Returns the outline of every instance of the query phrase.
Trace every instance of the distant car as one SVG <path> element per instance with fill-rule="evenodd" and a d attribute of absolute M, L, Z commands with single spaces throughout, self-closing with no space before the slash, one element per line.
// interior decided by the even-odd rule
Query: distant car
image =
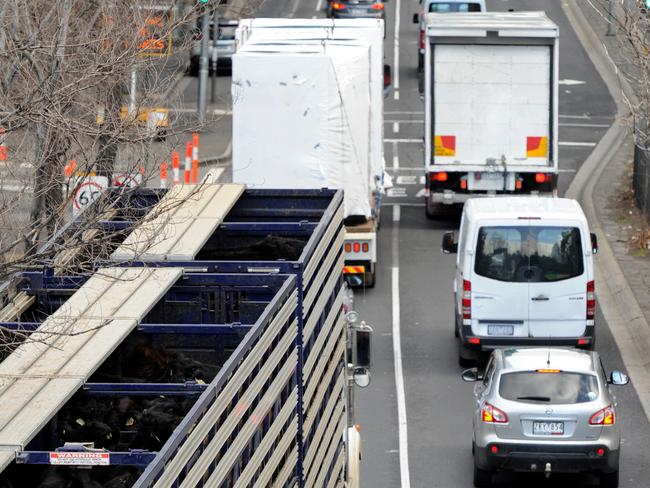
<path fill-rule="evenodd" d="M 420 10 L 419 14 L 414 14 L 413 23 L 420 23 L 419 35 L 418 58 L 418 71 L 423 72 L 425 47 L 424 44 L 424 15 L 427 13 L 440 13 L 463 12 L 482 12 L 486 11 L 486 5 L 485 0 L 420 0 Z"/>
<path fill-rule="evenodd" d="M 213 69 L 212 62 L 215 46 L 217 57 L 217 72 L 223 72 L 230 73 L 232 65 L 232 56 L 235 51 L 235 35 L 238 24 L 238 20 L 220 20 L 218 24 L 218 34 L 215 42 L 214 27 L 214 23 L 210 21 L 210 39 L 208 43 L 208 64 L 210 71 Z M 198 75 L 200 66 L 201 42 L 202 37 L 201 35 L 200 18 L 197 27 L 191 47 L 189 73 L 193 76 Z"/>
<path fill-rule="evenodd" d="M 370 18 L 385 19 L 385 13 L 384 2 L 376 0 L 334 0 L 329 2 L 328 9 L 328 16 L 334 18 Z"/>
<path fill-rule="evenodd" d="M 544 472 L 547 477 L 556 472 L 593 472 L 600 476 L 600 487 L 614 488 L 618 486 L 619 470 L 620 434 L 615 408 L 616 402 L 609 385 L 623 385 L 628 383 L 628 376 L 616 370 L 607 377 L 597 352 L 557 348 L 537 348 L 523 349 L 511 348 L 493 351 L 482 375 L 476 367 L 463 372 L 463 381 L 477 381 L 474 391 L 477 402 L 473 422 L 474 486 L 479 487 L 491 486 L 493 473 L 497 471 Z"/>

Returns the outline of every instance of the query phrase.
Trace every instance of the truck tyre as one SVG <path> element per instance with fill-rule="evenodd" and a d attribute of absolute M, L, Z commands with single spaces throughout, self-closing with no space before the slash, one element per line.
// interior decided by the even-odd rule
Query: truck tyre
<path fill-rule="evenodd" d="M 479 488 L 488 487 L 492 487 L 492 472 L 487 470 L 480 469 L 475 462 L 474 466 L 473 479 L 473 483 L 475 487 Z"/>
<path fill-rule="evenodd" d="M 368 272 L 364 273 L 364 287 L 367 288 L 374 288 L 376 280 L 376 275 L 375 271 L 371 271 L 373 272 Z"/>
<path fill-rule="evenodd" d="M 424 56 L 422 53 L 418 53 L 418 73 L 422 73 L 424 70 Z"/>
<path fill-rule="evenodd" d="M 425 200 L 425 212 L 427 219 L 431 220 L 435 220 L 437 218 L 438 212 L 438 208 L 439 204 L 433 203 L 430 202 L 430 197 L 426 197 Z"/>

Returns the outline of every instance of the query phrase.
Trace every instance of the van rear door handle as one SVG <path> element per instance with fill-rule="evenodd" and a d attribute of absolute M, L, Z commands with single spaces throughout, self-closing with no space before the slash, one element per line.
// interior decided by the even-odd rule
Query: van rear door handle
<path fill-rule="evenodd" d="M 532 297 L 532 300 L 535 301 L 549 301 L 549 297 L 542 295 L 540 295 L 536 297 Z"/>

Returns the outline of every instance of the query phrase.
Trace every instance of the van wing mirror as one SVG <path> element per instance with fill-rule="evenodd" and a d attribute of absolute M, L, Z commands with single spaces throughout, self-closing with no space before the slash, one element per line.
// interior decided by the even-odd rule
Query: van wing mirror
<path fill-rule="evenodd" d="M 458 245 L 455 241 L 455 233 L 452 231 L 448 232 L 445 232 L 443 236 L 442 243 L 442 252 L 445 254 L 452 254 L 457 253 Z"/>
<path fill-rule="evenodd" d="M 392 67 L 388 64 L 383 64 L 383 76 L 384 94 L 384 98 L 387 98 L 389 96 L 392 89 Z"/>
<path fill-rule="evenodd" d="M 419 14 L 417 13 L 416 12 L 413 16 L 413 22 L 414 24 L 418 24 L 419 22 Z"/>
<path fill-rule="evenodd" d="M 591 233 L 590 236 L 591 241 L 592 251 L 593 254 L 597 254 L 598 250 L 598 245 L 597 236 L 595 233 Z"/>

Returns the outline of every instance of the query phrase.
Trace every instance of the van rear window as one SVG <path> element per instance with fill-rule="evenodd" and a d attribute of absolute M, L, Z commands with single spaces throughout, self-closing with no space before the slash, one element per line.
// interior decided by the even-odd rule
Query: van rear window
<path fill-rule="evenodd" d="M 580 230 L 574 227 L 518 226 L 495 226 L 479 228 L 475 262 L 475 271 L 478 275 L 496 280 L 510 282 L 552 282 L 564 280 L 582 275 L 584 271 L 584 263 Z"/>
<path fill-rule="evenodd" d="M 429 12 L 443 13 L 454 12 L 481 12 L 481 5 L 478 3 L 469 2 L 465 3 L 456 3 L 458 2 L 450 3 L 441 2 L 430 4 L 429 8 Z"/>

